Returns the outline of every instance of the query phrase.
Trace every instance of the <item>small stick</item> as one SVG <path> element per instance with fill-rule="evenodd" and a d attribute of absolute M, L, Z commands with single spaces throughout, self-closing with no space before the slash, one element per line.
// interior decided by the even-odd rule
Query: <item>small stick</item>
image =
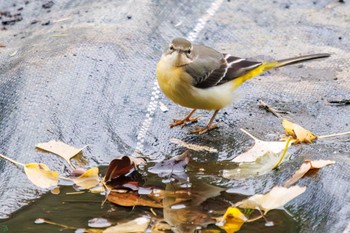
<path fill-rule="evenodd" d="M 275 116 L 279 118 L 281 118 L 281 115 L 279 114 L 288 114 L 288 112 L 284 111 L 277 110 L 273 108 L 261 100 L 259 100 L 259 107 L 264 109 L 268 112 L 270 112 Z"/>

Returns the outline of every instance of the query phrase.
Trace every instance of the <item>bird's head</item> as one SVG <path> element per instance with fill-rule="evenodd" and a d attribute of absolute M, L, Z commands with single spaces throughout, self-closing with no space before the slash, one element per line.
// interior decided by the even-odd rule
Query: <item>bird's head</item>
<path fill-rule="evenodd" d="M 191 42 L 183 38 L 176 38 L 172 40 L 172 41 L 164 52 L 163 55 L 164 59 L 167 59 L 170 64 L 177 67 L 186 65 L 190 63 L 192 63 L 196 56 L 193 46 Z"/>

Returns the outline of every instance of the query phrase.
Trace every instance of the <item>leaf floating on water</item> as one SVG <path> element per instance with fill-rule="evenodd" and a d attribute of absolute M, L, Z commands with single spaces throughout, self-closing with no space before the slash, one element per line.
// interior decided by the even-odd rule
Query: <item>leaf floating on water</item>
<path fill-rule="evenodd" d="M 293 184 L 303 177 L 309 170 L 314 169 L 319 169 L 328 165 L 336 163 L 334 162 L 336 161 L 326 160 L 317 160 L 313 161 L 307 160 L 301 165 L 301 167 L 293 174 L 294 175 L 283 184 L 287 187 Z"/>
<path fill-rule="evenodd" d="M 82 151 L 85 147 L 78 149 L 60 141 L 50 140 L 52 141 L 50 141 L 46 143 L 40 143 L 36 145 L 36 148 L 38 148 L 45 151 L 50 152 L 59 156 L 60 156 L 66 160 L 70 165 L 70 166 L 74 168 L 70 160 L 72 158 Z"/>
<path fill-rule="evenodd" d="M 299 125 L 291 122 L 285 119 L 284 118 L 282 124 L 288 136 L 292 136 L 295 140 L 294 143 L 310 143 L 314 140 L 317 139 L 317 136 L 308 130 L 307 130 Z"/>
<path fill-rule="evenodd" d="M 250 209 L 256 209 L 264 211 L 264 214 L 271 210 L 280 208 L 284 206 L 284 205 L 296 197 L 305 192 L 306 188 L 307 187 L 293 186 L 288 188 L 276 186 L 269 192 L 263 195 L 264 194 L 257 194 L 237 203 L 236 202 L 236 206 L 243 208 Z"/>
<path fill-rule="evenodd" d="M 266 174 L 272 170 L 274 169 L 275 165 L 279 162 L 280 156 L 280 154 L 276 154 L 271 152 L 266 152 L 264 155 L 256 159 L 256 161 L 249 163 L 240 163 L 237 168 L 223 170 L 223 177 L 229 179 L 244 179 L 252 177 L 259 176 Z M 286 157 L 283 159 L 285 160 L 288 158 Z"/>
<path fill-rule="evenodd" d="M 61 188 L 57 187 L 51 190 L 51 192 L 52 194 L 56 195 L 60 194 L 60 189 Z"/>
<path fill-rule="evenodd" d="M 161 162 L 156 164 L 148 169 L 149 172 L 154 174 L 158 174 L 158 176 L 163 178 L 165 177 L 169 179 L 170 178 L 174 178 L 179 180 L 180 181 L 186 181 L 187 179 L 187 175 L 185 171 L 185 166 L 188 164 L 189 160 L 189 155 L 190 155 L 188 151 L 185 151 L 183 154 L 179 155 L 168 160 L 165 160 Z"/>
<path fill-rule="evenodd" d="M 104 228 L 108 227 L 112 225 L 107 219 L 103 218 L 93 218 L 88 221 L 88 226 L 94 228 Z"/>
<path fill-rule="evenodd" d="M 253 147 L 247 151 L 239 155 L 232 160 L 232 161 L 237 163 L 244 162 L 252 162 L 256 161 L 256 159 L 264 155 L 268 152 L 271 152 L 276 154 L 282 152 L 286 144 L 285 142 L 273 141 L 264 141 L 260 140 L 253 136 L 245 130 L 241 129 L 241 130 L 253 139 L 254 139 L 255 143 Z"/>
<path fill-rule="evenodd" d="M 226 211 L 223 217 L 221 222 L 217 223 L 218 226 L 222 229 L 226 231 L 226 233 L 233 233 L 239 231 L 247 219 L 246 217 L 238 208 L 234 207 L 229 207 Z"/>
<path fill-rule="evenodd" d="M 97 167 L 93 167 L 95 168 L 91 168 L 84 173 L 80 176 L 76 178 L 73 178 L 72 181 L 77 185 L 85 189 L 89 189 L 94 187 L 98 185 L 100 181 L 98 174 L 99 170 Z"/>
<path fill-rule="evenodd" d="M 108 228 L 103 231 L 103 233 L 134 233 L 145 232 L 150 222 L 150 218 L 146 217 L 140 217 L 125 223 L 121 223 L 115 226 L 111 227 Z"/>
<path fill-rule="evenodd" d="M 202 146 L 188 143 L 181 140 L 175 138 L 171 138 L 170 141 L 170 142 L 178 145 L 182 147 L 184 147 L 191 150 L 198 151 L 207 151 L 213 153 L 217 153 L 218 151 L 217 149 L 206 146 Z"/>
<path fill-rule="evenodd" d="M 29 164 L 24 164 L 24 169 L 25 173 L 30 181 L 37 186 L 43 188 L 48 188 L 59 185 L 58 184 L 59 174 L 57 171 L 51 171 L 48 167 L 47 165 L 40 163 L 33 163 Z"/>

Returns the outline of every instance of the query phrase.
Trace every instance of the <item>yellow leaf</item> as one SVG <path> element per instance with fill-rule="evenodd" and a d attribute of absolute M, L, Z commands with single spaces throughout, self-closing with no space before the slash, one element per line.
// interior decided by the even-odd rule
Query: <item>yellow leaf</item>
<path fill-rule="evenodd" d="M 99 184 L 99 177 L 98 175 L 99 169 L 96 167 L 92 168 L 91 168 L 85 172 L 80 176 L 76 178 L 73 178 L 72 181 L 77 185 L 84 188 L 85 189 L 89 189 L 94 187 Z"/>
<path fill-rule="evenodd" d="M 334 162 L 336 161 L 326 160 L 316 160 L 314 161 L 306 160 L 301 166 L 293 175 L 291 178 L 286 181 L 284 185 L 287 187 L 293 184 L 303 177 L 309 170 L 314 169 L 318 169 L 328 165 L 336 163 Z"/>
<path fill-rule="evenodd" d="M 306 189 L 306 187 L 294 186 L 293 186 L 289 188 L 281 187 L 276 186 L 269 192 L 263 195 L 264 194 L 257 194 L 237 203 L 236 202 L 236 206 L 243 208 L 254 209 L 258 209 L 264 211 L 265 214 L 269 211 L 273 209 L 281 208 L 282 207 L 291 200 L 303 193 Z"/>
<path fill-rule="evenodd" d="M 140 217 L 126 223 L 122 223 L 112 227 L 110 227 L 104 230 L 103 233 L 134 233 L 145 232 L 150 222 L 150 218 L 146 217 Z"/>
<path fill-rule="evenodd" d="M 226 211 L 222 219 L 222 222 L 219 222 L 218 225 L 220 228 L 226 231 L 226 233 L 233 233 L 239 231 L 242 226 L 247 219 L 245 216 L 238 208 L 234 207 L 229 207 Z"/>
<path fill-rule="evenodd" d="M 83 150 L 85 147 L 78 149 L 59 141 L 52 140 L 46 143 L 40 143 L 36 145 L 36 148 L 38 148 L 52 153 L 62 157 L 63 158 L 73 167 L 70 161 L 71 157 L 72 158 Z"/>
<path fill-rule="evenodd" d="M 284 118 L 282 124 L 288 136 L 292 136 L 295 140 L 294 143 L 302 143 L 302 142 L 306 143 L 310 143 L 314 140 L 317 139 L 317 136 L 312 133 L 299 125 L 291 122 L 285 119 Z"/>
<path fill-rule="evenodd" d="M 30 181 L 37 186 L 43 188 L 47 188 L 58 185 L 59 173 L 56 171 L 51 171 L 47 166 L 47 165 L 39 163 L 33 163 L 29 164 L 24 164 L 24 169 L 25 173 Z"/>

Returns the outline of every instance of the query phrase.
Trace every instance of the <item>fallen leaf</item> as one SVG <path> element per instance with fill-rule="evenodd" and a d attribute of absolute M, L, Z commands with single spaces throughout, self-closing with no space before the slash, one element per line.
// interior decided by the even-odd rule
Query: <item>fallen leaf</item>
<path fill-rule="evenodd" d="M 59 185 L 58 184 L 59 174 L 57 171 L 51 171 L 48 167 L 47 165 L 40 163 L 33 163 L 29 164 L 24 164 L 24 169 L 25 173 L 30 181 L 37 186 L 43 188 L 48 188 Z"/>
<path fill-rule="evenodd" d="M 1 43 L 0 44 L 0 48 L 6 47 L 7 46 Z"/>
<path fill-rule="evenodd" d="M 125 223 L 121 223 L 115 226 L 111 227 L 108 228 L 103 231 L 103 233 L 134 233 L 145 232 L 150 222 L 150 218 L 146 217 L 140 217 Z"/>
<path fill-rule="evenodd" d="M 140 164 L 141 160 L 136 160 L 133 158 L 126 156 L 121 157 L 123 158 L 112 160 L 109 165 L 105 176 L 103 180 L 104 180 L 105 184 L 113 189 L 125 188 L 133 190 L 137 190 L 141 186 L 144 184 L 144 179 L 142 175 L 136 170 L 136 164 Z"/>
<path fill-rule="evenodd" d="M 72 158 L 82 151 L 85 147 L 78 149 L 59 141 L 52 140 L 46 143 L 40 143 L 36 145 L 36 148 L 38 148 L 42 150 L 47 151 L 62 157 L 63 158 L 68 162 L 70 166 L 74 168 L 74 167 L 71 163 L 70 159 Z"/>
<path fill-rule="evenodd" d="M 260 140 L 253 136 L 245 130 L 241 129 L 241 130 L 253 139 L 254 139 L 255 143 L 253 147 L 246 152 L 239 155 L 232 160 L 232 161 L 237 163 L 244 162 L 253 162 L 258 158 L 262 156 L 268 152 L 271 152 L 276 154 L 282 152 L 286 144 L 285 142 L 275 141 L 264 141 Z"/>
<path fill-rule="evenodd" d="M 282 207 L 287 203 L 304 192 L 305 192 L 306 188 L 307 187 L 293 186 L 288 188 L 276 186 L 269 192 L 263 195 L 264 194 L 257 194 L 237 203 L 236 202 L 236 206 L 243 208 L 250 209 L 255 209 L 262 210 L 265 215 L 268 211 Z"/>
<path fill-rule="evenodd" d="M 115 159 L 111 161 L 109 165 L 106 173 L 104 179 L 105 182 L 109 182 L 119 177 L 128 173 L 132 170 L 134 169 L 134 165 L 131 160 L 130 157 L 126 156 L 124 156 L 121 158 Z"/>
<path fill-rule="evenodd" d="M 304 176 L 309 170 L 314 169 L 318 169 L 328 165 L 336 163 L 334 162 L 336 161 L 326 160 L 316 160 L 314 161 L 306 160 L 301 166 L 293 175 L 293 176 L 284 183 L 284 186 L 288 187 L 296 182 Z"/>
<path fill-rule="evenodd" d="M 59 187 L 55 187 L 55 188 L 51 190 L 51 193 L 55 195 L 61 194 L 60 193 L 60 188 Z"/>
<path fill-rule="evenodd" d="M 218 151 L 217 149 L 206 146 L 202 146 L 188 143 L 181 140 L 175 138 L 171 138 L 170 141 L 170 142 L 178 145 L 182 147 L 184 147 L 191 150 L 198 151 L 207 151 L 213 153 L 217 153 Z"/>
<path fill-rule="evenodd" d="M 93 218 L 88 221 L 88 226 L 92 228 L 104 228 L 108 227 L 112 225 L 107 219 L 103 218 Z"/>
<path fill-rule="evenodd" d="M 99 170 L 97 167 L 93 167 L 95 168 L 91 168 L 78 177 L 76 178 L 71 179 L 75 184 L 85 189 L 89 189 L 94 187 L 98 185 L 100 181 L 98 174 Z"/>
<path fill-rule="evenodd" d="M 187 179 L 187 175 L 185 171 L 185 166 L 188 164 L 189 160 L 189 155 L 190 155 L 188 151 L 185 151 L 183 154 L 179 155 L 168 160 L 165 160 L 161 162 L 156 164 L 152 167 L 148 168 L 148 171 L 151 173 L 156 174 L 160 177 L 169 179 L 172 178 L 176 179 L 180 181 L 186 181 Z"/>
<path fill-rule="evenodd" d="M 279 162 L 280 158 L 280 154 L 276 154 L 269 151 L 262 156 L 256 159 L 256 161 L 248 163 L 240 163 L 237 168 L 231 169 L 227 169 L 223 170 L 222 176 L 225 178 L 230 179 L 244 179 L 252 177 L 259 176 L 266 174 L 272 170 L 274 169 L 275 165 Z M 283 158 L 285 159 L 283 160 L 288 160 L 288 156 Z"/>
<path fill-rule="evenodd" d="M 295 140 L 294 143 L 302 143 L 302 142 L 306 143 L 310 143 L 314 140 L 317 139 L 317 136 L 312 133 L 299 125 L 291 122 L 285 119 L 284 118 L 282 124 L 288 136 L 292 136 Z"/>
<path fill-rule="evenodd" d="M 225 213 L 223 217 L 221 222 L 217 223 L 218 226 L 222 229 L 226 231 L 226 233 L 233 233 L 239 231 L 247 219 L 246 217 L 238 208 L 234 207 L 229 207 Z"/>
<path fill-rule="evenodd" d="M 163 206 L 161 202 L 162 201 L 157 200 L 157 198 L 150 195 L 139 195 L 138 193 L 134 192 L 120 193 L 115 191 L 111 191 L 107 197 L 108 201 L 121 206 L 130 206 L 128 207 L 137 206 L 144 206 L 156 208 L 162 208 Z"/>

